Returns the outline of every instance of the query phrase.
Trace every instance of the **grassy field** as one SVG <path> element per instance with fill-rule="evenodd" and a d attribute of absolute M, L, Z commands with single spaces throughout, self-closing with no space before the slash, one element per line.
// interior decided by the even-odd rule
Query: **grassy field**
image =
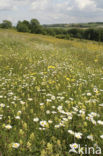
<path fill-rule="evenodd" d="M 83 147 L 87 146 L 97 149 L 98 145 L 101 149 L 103 155 L 103 44 L 89 41 L 71 40 L 62 40 L 47 36 L 20 33 L 10 30 L 1 30 L 0 31 L 0 155 L 3 156 L 66 156 L 77 155 L 77 153 L 69 153 L 70 147 L 75 148 L 78 152 L 78 143 Z M 80 155 L 83 155 L 82 151 Z"/>
<path fill-rule="evenodd" d="M 74 23 L 70 24 L 57 24 L 45 25 L 46 27 L 57 28 L 71 29 L 75 28 L 78 29 L 78 28 L 83 29 L 90 29 L 90 28 L 94 29 L 103 28 L 103 22 L 92 22 L 90 23 L 76 23 L 72 24 Z"/>

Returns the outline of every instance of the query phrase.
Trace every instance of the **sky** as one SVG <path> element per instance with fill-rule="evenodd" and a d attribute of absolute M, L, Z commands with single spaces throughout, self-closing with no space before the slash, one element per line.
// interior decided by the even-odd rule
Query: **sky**
<path fill-rule="evenodd" d="M 5 19 L 10 20 L 15 24 L 20 20 L 30 20 L 33 18 L 35 18 L 39 20 L 41 24 L 47 24 L 66 23 L 77 23 L 96 22 L 103 22 L 103 0 L 0 0 L 0 22 Z"/>

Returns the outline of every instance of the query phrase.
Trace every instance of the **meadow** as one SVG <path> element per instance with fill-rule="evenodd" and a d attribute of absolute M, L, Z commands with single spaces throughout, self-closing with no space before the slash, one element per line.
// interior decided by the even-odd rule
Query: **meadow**
<path fill-rule="evenodd" d="M 66 40 L 58 39 L 48 36 L 38 35 L 26 33 L 20 33 L 13 30 L 4 30 L 0 29 L 0 155 L 3 156 L 67 156 L 78 155 L 77 153 L 69 152 L 72 146 L 78 152 L 78 143 L 83 147 L 87 146 L 96 148 L 100 146 L 103 156 L 103 44 L 91 41 L 79 40 Z M 81 150 L 81 156 L 84 154 Z"/>

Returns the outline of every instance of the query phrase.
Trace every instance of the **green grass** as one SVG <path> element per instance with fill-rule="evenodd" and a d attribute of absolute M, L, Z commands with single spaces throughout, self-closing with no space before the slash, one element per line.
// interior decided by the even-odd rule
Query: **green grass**
<path fill-rule="evenodd" d="M 80 23 L 66 24 L 56 24 L 46 25 L 46 27 L 57 28 L 71 29 L 76 28 L 85 29 L 94 28 L 92 29 L 99 28 L 103 28 L 103 22 L 92 22 L 90 23 Z"/>
<path fill-rule="evenodd" d="M 81 147 L 85 147 L 86 144 L 90 147 L 96 144 L 103 150 L 103 139 L 99 136 L 103 135 L 103 107 L 99 105 L 103 103 L 103 44 L 89 41 L 75 40 L 62 40 L 47 36 L 23 33 L 19 33 L 13 30 L 4 30 L 0 29 L 0 154 L 4 156 L 64 156 L 77 155 L 77 154 L 69 153 L 70 148 L 70 144 L 76 143 L 81 145 Z M 73 134 L 69 134 L 68 130 L 72 130 Z M 88 139 L 88 136 L 93 136 L 92 140 Z M 13 143 L 18 143 L 17 146 Z M 82 136 L 78 133 L 82 133 Z"/>

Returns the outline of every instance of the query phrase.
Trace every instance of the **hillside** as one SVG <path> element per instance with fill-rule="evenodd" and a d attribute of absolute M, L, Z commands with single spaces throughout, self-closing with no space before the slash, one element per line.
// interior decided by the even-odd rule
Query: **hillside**
<path fill-rule="evenodd" d="M 103 151 L 103 85 L 103 44 L 91 41 L 79 40 L 69 40 L 57 39 L 54 37 L 24 33 L 20 33 L 13 30 L 4 30 L 0 29 L 0 129 L 0 155 L 7 156 L 33 156 L 31 155 L 40 156 L 66 156 L 77 155 L 77 154 L 69 153 L 70 147 L 74 147 L 77 152 L 79 143 L 83 147 L 88 144 L 88 147 L 94 147 L 96 155 L 98 147 Z M 100 149 L 97 154 L 100 154 Z"/>
<path fill-rule="evenodd" d="M 77 28 L 83 29 L 96 28 L 103 28 L 103 22 L 92 22 L 88 23 L 79 23 L 65 24 L 54 24 L 44 25 L 45 27 L 49 27 L 62 28 L 68 29 Z"/>

